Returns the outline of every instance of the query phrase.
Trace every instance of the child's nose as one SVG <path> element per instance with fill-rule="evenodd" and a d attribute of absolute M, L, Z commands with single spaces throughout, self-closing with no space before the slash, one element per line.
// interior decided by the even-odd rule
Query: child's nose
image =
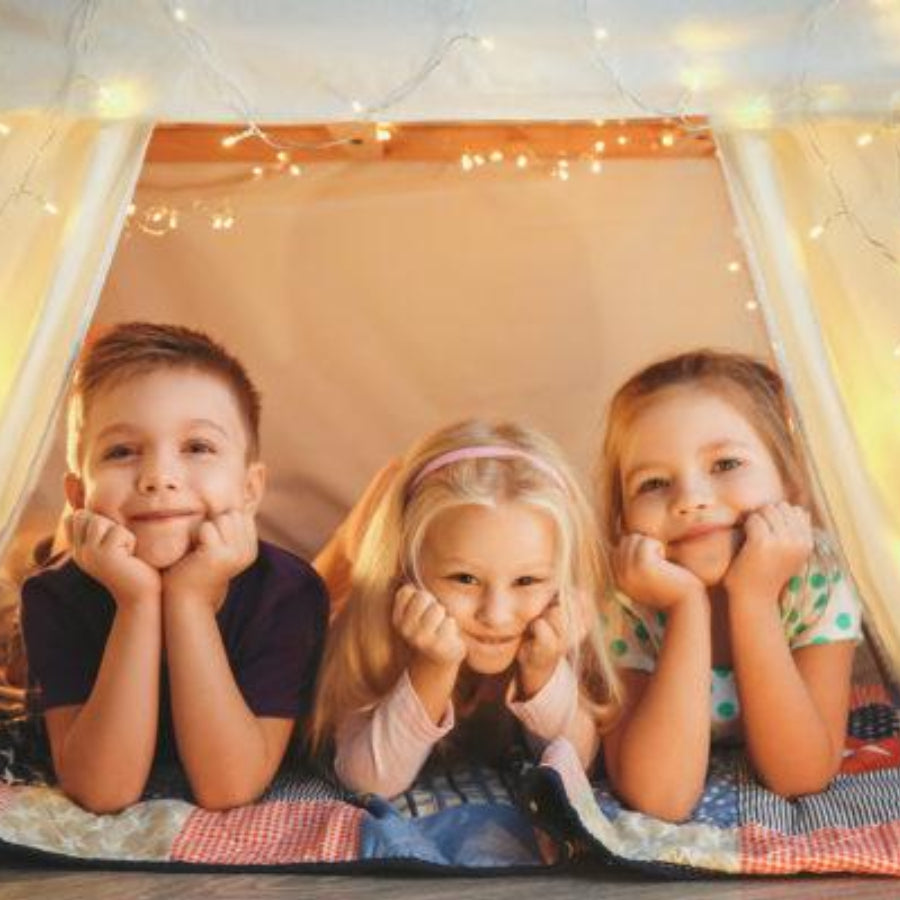
<path fill-rule="evenodd" d="M 712 505 L 713 494 L 709 480 L 701 476 L 691 476 L 678 481 L 678 490 L 675 497 L 678 513 L 687 514 L 699 510 L 706 509 Z"/>
<path fill-rule="evenodd" d="M 177 470 L 177 464 L 163 455 L 145 454 L 138 476 L 138 490 L 142 493 L 151 494 L 174 490 L 178 488 L 180 479 Z"/>
<path fill-rule="evenodd" d="M 514 599 L 509 592 L 501 589 L 487 588 L 483 595 L 478 617 L 482 624 L 493 629 L 500 630 L 513 623 L 515 610 Z"/>

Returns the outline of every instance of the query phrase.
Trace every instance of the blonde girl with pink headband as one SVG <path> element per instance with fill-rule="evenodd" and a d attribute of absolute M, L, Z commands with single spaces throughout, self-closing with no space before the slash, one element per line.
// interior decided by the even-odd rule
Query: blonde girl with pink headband
<path fill-rule="evenodd" d="M 617 681 L 602 638 L 600 600 L 605 582 L 591 510 L 560 451 L 544 436 L 518 425 L 468 421 L 441 429 L 420 441 L 386 477 L 369 502 L 349 582 L 349 593 L 333 623 L 322 668 L 312 728 L 314 747 L 333 749 L 336 776 L 351 790 L 394 796 L 409 787 L 437 746 L 446 763 L 456 758 L 498 764 L 518 734 L 534 753 L 556 738 L 567 738 L 587 769 L 596 757 L 601 733 L 618 707 Z"/>

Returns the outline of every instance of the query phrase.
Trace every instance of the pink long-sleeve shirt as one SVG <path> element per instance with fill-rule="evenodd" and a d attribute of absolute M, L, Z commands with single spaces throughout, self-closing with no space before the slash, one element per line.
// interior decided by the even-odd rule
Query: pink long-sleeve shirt
<path fill-rule="evenodd" d="M 420 771 L 436 743 L 453 729 L 456 721 L 452 702 L 448 705 L 440 721 L 435 725 L 424 708 L 405 670 L 390 692 L 373 707 L 353 713 L 339 727 L 336 734 L 335 770 L 340 781 L 351 790 L 392 797 L 407 789 Z M 505 701 L 506 707 L 522 724 L 531 745 L 536 749 L 578 727 L 578 683 L 569 663 L 562 659 L 546 685 L 530 699 L 523 701 L 512 700 L 513 684 Z"/>

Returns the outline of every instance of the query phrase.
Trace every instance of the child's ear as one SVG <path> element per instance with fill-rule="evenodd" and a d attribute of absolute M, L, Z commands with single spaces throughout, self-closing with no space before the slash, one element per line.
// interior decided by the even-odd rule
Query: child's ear
<path fill-rule="evenodd" d="M 79 476 L 72 472 L 67 472 L 64 479 L 64 490 L 67 501 L 74 511 L 85 507 L 85 491 L 83 481 Z"/>
<path fill-rule="evenodd" d="M 251 513 L 255 514 L 265 492 L 266 476 L 265 464 L 258 461 L 250 463 L 247 468 L 244 493 L 247 508 Z"/>

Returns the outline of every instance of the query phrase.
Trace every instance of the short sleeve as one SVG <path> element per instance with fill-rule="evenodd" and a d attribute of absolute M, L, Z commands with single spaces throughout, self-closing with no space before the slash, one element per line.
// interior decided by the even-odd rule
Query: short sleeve
<path fill-rule="evenodd" d="M 789 610 L 787 617 L 787 636 L 792 650 L 807 646 L 818 645 L 843 641 L 859 641 L 861 637 L 861 610 L 859 601 L 851 584 L 839 569 L 828 571 L 812 566 L 805 576 L 805 599 Z"/>
<path fill-rule="evenodd" d="M 227 651 L 236 682 L 249 708 L 257 717 L 294 718 L 305 716 L 311 708 L 316 675 L 321 658 L 328 616 L 328 598 L 323 582 L 310 567 L 285 552 L 279 551 L 280 555 L 273 560 L 261 580 L 252 579 L 241 586 L 240 612 L 232 623 L 222 624 Z"/>
<path fill-rule="evenodd" d="M 620 600 L 622 614 L 619 618 L 621 626 L 612 634 L 608 635 L 610 658 L 615 666 L 647 672 L 653 672 L 656 667 L 657 648 L 660 643 L 665 624 L 665 614 L 638 606 L 624 598 Z"/>
<path fill-rule="evenodd" d="M 54 571 L 36 575 L 25 582 L 22 591 L 22 626 L 28 664 L 28 680 L 34 703 L 40 711 L 62 706 L 83 704 L 89 699 L 100 665 L 113 614 L 111 603 L 107 604 L 100 595 L 79 590 L 76 579 L 67 579 L 64 573 Z"/>

